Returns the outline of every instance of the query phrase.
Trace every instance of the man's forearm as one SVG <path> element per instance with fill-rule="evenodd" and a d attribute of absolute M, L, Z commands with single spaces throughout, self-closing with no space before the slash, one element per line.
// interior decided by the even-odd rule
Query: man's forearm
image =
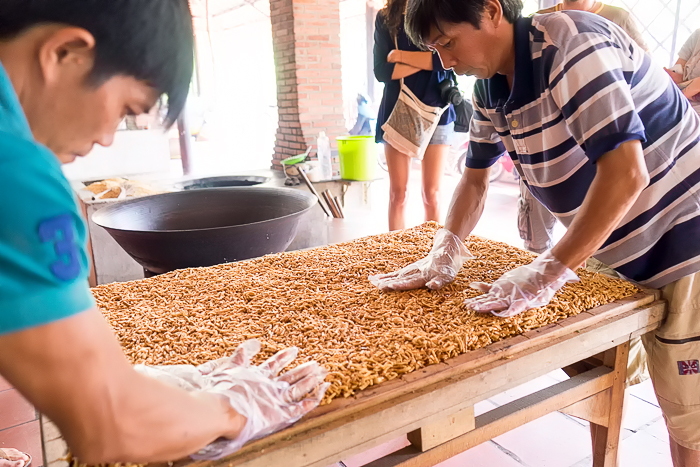
<path fill-rule="evenodd" d="M 138 374 L 127 361 L 111 329 L 97 310 L 90 310 L 60 321 L 36 328 L 0 337 L 0 372 L 32 403 L 56 423 L 74 454 L 89 464 L 113 462 L 150 462 L 174 460 L 196 451 L 220 436 L 235 436 L 242 428 L 244 420 L 217 397 L 204 394 L 191 394 Z"/>
<path fill-rule="evenodd" d="M 453 196 L 447 216 L 445 227 L 461 239 L 465 239 L 473 230 L 478 222 L 483 212 L 485 202 L 489 183 L 489 175 L 490 169 L 473 169 L 467 168 L 459 182 Z"/>
<path fill-rule="evenodd" d="M 562 240 L 552 250 L 554 256 L 571 269 L 577 268 L 595 253 L 603 244 L 629 211 L 640 194 L 648 184 L 649 179 L 640 142 L 636 140 L 624 143 L 614 150 L 602 156 L 597 163 L 597 173 L 580 209 Z"/>
<path fill-rule="evenodd" d="M 124 412 L 115 414 L 113 438 L 120 440 L 120 445 L 108 447 L 104 453 L 95 452 L 91 446 L 76 438 L 74 445 L 79 446 L 94 456 L 93 462 L 87 463 L 122 462 L 127 461 L 138 463 L 159 462 L 179 459 L 193 453 L 222 436 L 233 438 L 243 429 L 246 419 L 235 412 L 226 399 L 202 392 L 196 393 L 188 393 L 178 388 L 174 388 L 148 377 L 139 374 L 134 371 L 131 382 L 122 385 L 121 401 L 119 405 Z M 109 436 L 100 436 L 101 440 L 109 439 Z"/>

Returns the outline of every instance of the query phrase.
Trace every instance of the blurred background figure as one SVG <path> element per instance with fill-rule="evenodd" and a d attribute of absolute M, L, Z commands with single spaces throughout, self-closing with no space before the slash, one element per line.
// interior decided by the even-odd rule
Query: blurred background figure
<path fill-rule="evenodd" d="M 666 70 L 682 91 L 685 96 L 689 99 L 694 110 L 700 114 L 700 28 L 692 33 L 679 52 L 679 57 L 673 68 Z"/>
<path fill-rule="evenodd" d="M 448 103 L 440 91 L 440 83 L 450 79 L 452 72 L 444 70 L 438 54 L 421 50 L 410 41 L 404 30 L 404 16 L 407 0 L 388 0 L 387 5 L 376 15 L 374 41 L 374 72 L 378 81 L 385 83 L 384 91 L 377 121 L 376 142 L 384 142 L 382 126 L 388 120 L 398 100 L 402 79 L 415 96 L 426 105 L 444 108 Z M 426 221 L 438 221 L 440 216 L 439 193 L 444 164 L 454 136 L 455 112 L 451 104 L 443 114 L 422 159 L 422 192 Z M 390 181 L 389 230 L 405 229 L 405 213 L 407 205 L 408 184 L 412 158 L 386 143 L 385 152 Z"/>

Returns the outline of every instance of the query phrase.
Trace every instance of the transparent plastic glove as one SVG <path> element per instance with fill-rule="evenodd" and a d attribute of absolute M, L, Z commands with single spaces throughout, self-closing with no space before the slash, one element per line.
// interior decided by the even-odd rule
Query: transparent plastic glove
<path fill-rule="evenodd" d="M 199 460 L 208 460 L 217 459 L 229 455 L 238 450 L 247 442 L 280 430 L 292 424 L 319 405 L 330 383 L 323 383 L 328 372 L 315 362 L 307 362 L 279 376 L 280 372 L 296 358 L 299 349 L 293 347 L 279 352 L 259 366 L 250 366 L 249 361 L 260 349 L 259 343 L 256 349 L 248 348 L 243 356 L 246 360 L 245 365 L 221 362 L 205 376 L 213 384 L 205 390 L 209 393 L 216 394 L 228 399 L 233 409 L 247 418 L 245 426 L 237 438 L 233 440 L 221 439 L 209 445 L 190 457 Z"/>
<path fill-rule="evenodd" d="M 467 260 L 473 257 L 464 244 L 457 236 L 445 228 L 438 230 L 434 238 L 432 249 L 427 256 L 395 272 L 369 276 L 369 281 L 383 291 L 392 290 L 408 290 L 420 288 L 425 286 L 432 290 L 436 290 L 453 281 L 461 268 Z"/>
<path fill-rule="evenodd" d="M 482 295 L 465 301 L 465 305 L 478 312 L 490 312 L 496 316 L 503 317 L 512 317 L 526 310 L 547 305 L 556 292 L 568 282 L 576 282 L 580 279 L 573 271 L 554 257 L 550 250 L 541 255 L 531 263 L 517 268 L 506 273 L 490 285 L 482 282 L 472 283 L 471 287 L 486 293 Z"/>
<path fill-rule="evenodd" d="M 212 379 L 206 377 L 212 373 L 240 366 L 250 366 L 250 359 L 260 351 L 260 342 L 254 339 L 243 342 L 238 346 L 232 355 L 208 362 L 198 366 L 188 365 L 158 365 L 152 366 L 140 364 L 135 365 L 134 369 L 140 373 L 165 383 L 188 391 L 205 390 L 213 385 Z"/>

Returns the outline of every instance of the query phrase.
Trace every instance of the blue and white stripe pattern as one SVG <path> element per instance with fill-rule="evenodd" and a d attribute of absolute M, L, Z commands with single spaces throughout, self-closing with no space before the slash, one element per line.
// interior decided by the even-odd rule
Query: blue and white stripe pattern
<path fill-rule="evenodd" d="M 477 81 L 474 91 L 474 114 L 467 168 L 488 168 L 507 150 L 530 191 L 567 227 L 579 209 L 595 176 L 597 159 L 626 141 L 641 140 L 651 182 L 595 256 L 625 276 L 651 287 L 660 287 L 700 270 L 700 119 L 666 73 L 619 27 L 599 16 L 585 12 L 567 11 L 520 19 L 515 23 L 516 64 L 512 93 L 503 74 Z"/>

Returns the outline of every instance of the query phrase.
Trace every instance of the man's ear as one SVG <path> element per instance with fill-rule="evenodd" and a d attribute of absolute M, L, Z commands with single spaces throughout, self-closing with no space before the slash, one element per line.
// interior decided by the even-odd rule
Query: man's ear
<path fill-rule="evenodd" d="M 503 18 L 503 10 L 501 4 L 498 0 L 489 0 L 486 5 L 486 6 L 482 20 L 483 21 L 484 19 L 490 21 L 495 27 L 499 26 Z"/>
<path fill-rule="evenodd" d="M 75 27 L 60 27 L 47 33 L 39 48 L 39 62 L 43 78 L 47 84 L 55 83 L 67 74 L 77 76 L 87 76 L 92 70 L 94 64 L 95 40 L 91 33 L 84 29 Z"/>

